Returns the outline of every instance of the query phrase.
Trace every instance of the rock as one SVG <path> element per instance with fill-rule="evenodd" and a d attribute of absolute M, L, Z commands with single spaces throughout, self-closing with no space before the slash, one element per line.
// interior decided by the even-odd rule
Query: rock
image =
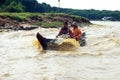
<path fill-rule="evenodd" d="M 24 24 L 20 24 L 19 26 L 20 30 L 31 30 L 39 27 L 36 25 Z"/>

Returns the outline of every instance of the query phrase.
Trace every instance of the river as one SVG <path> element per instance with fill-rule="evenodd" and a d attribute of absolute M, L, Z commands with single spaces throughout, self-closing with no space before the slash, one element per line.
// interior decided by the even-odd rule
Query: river
<path fill-rule="evenodd" d="M 43 52 L 41 52 L 39 46 L 35 45 L 34 44 L 34 40 L 37 40 L 35 36 L 37 32 L 40 32 L 43 36 L 51 38 L 54 38 L 57 34 L 59 30 L 60 29 L 52 28 L 45 29 L 43 28 L 38 28 L 34 30 L 26 31 L 21 31 L 23 30 L 18 31 L 0 32 L 0 80 L 120 80 L 120 22 L 112 22 L 94 21 L 90 21 L 95 24 L 101 24 L 99 25 L 94 25 L 86 26 L 82 28 L 82 31 L 86 31 L 87 35 L 86 37 L 87 45 L 83 47 L 79 47 L 79 48 L 73 51 L 63 51 L 47 50 Z"/>

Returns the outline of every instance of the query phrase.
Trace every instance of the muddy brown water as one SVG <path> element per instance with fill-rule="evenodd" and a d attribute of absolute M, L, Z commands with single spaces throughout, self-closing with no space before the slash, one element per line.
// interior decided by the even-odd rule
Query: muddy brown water
<path fill-rule="evenodd" d="M 36 40 L 35 36 L 37 32 L 39 32 L 44 36 L 50 38 L 55 38 L 56 34 L 58 33 L 58 29 L 54 29 L 48 28 L 50 29 L 39 28 L 34 30 L 28 31 L 16 31 L 4 32 L 0 32 L 0 80 L 120 80 L 120 26 L 119 28 L 120 22 L 114 23 L 116 22 L 109 22 L 116 25 L 108 26 L 101 26 L 95 25 L 87 26 L 81 29 L 87 33 L 87 45 L 84 47 L 80 47 L 77 49 L 73 51 L 62 51 L 48 50 L 44 52 L 41 52 L 39 47 L 33 44 L 33 41 Z M 104 22 L 97 22 L 93 21 L 93 23 L 100 24 L 107 24 Z"/>

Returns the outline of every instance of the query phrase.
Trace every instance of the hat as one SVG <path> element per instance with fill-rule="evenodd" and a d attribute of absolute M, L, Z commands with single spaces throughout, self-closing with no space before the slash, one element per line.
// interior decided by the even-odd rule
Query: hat
<path fill-rule="evenodd" d="M 76 22 L 75 21 L 70 25 L 73 26 L 78 26 Z"/>

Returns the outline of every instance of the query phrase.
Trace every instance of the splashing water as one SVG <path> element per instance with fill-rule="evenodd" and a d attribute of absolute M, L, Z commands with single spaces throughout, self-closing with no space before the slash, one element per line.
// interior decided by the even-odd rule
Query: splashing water
<path fill-rule="evenodd" d="M 73 51 L 65 51 L 49 50 L 43 51 L 41 52 L 42 49 L 37 40 L 35 36 L 37 32 L 40 32 L 43 36 L 47 37 L 54 38 L 58 32 L 58 29 L 49 29 L 39 28 L 34 30 L 28 31 L 18 31 L 4 32 L 0 32 L 0 80 L 119 80 L 120 78 L 120 50 L 120 44 L 119 27 L 113 27 L 103 26 L 94 25 L 90 26 L 87 26 L 81 29 L 84 30 L 87 34 L 86 38 L 87 36 L 86 42 L 87 40 L 87 45 L 84 47 L 80 47 Z"/>

